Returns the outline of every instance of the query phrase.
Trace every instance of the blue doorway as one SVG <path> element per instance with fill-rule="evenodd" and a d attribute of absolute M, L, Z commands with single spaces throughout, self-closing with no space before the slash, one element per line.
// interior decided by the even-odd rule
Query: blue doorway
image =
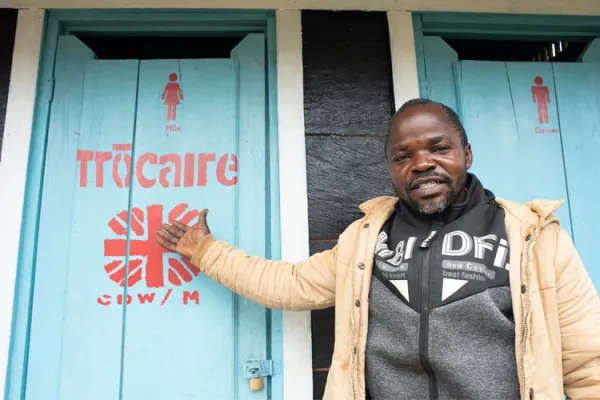
<path fill-rule="evenodd" d="M 177 219 L 192 225 L 201 209 L 210 208 L 209 224 L 218 236 L 258 256 L 277 257 L 278 250 L 277 181 L 273 179 L 277 166 L 276 126 L 270 123 L 274 110 L 272 17 L 266 13 L 191 14 L 130 13 L 58 12 L 49 15 L 43 70 L 51 70 L 52 92 L 48 99 L 40 89 L 36 136 L 43 168 L 38 197 L 36 251 L 21 256 L 32 260 L 32 284 L 18 287 L 18 296 L 31 299 L 17 311 L 16 329 L 21 325 L 28 335 L 14 339 L 13 354 L 23 353 L 23 360 L 10 365 L 11 386 L 8 398 L 45 399 L 162 399 L 166 398 L 215 399 L 267 399 L 282 390 L 281 370 L 266 371 L 258 378 L 248 372 L 248 365 L 279 364 L 281 351 L 277 313 L 238 296 L 209 279 L 185 260 L 160 250 L 154 239 L 161 222 Z M 197 44 L 213 43 L 205 52 L 143 55 L 139 48 L 130 48 L 126 55 L 108 54 L 97 37 L 108 37 L 125 42 L 158 31 L 160 37 L 188 36 L 196 25 Z M 156 19 L 177 19 L 179 32 L 172 32 Z M 154 39 L 155 50 L 160 50 L 159 40 Z"/>

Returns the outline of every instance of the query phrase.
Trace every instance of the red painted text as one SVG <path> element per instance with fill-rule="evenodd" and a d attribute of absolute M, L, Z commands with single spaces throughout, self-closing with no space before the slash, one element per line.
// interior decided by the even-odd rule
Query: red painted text
<path fill-rule="evenodd" d="M 127 295 L 126 298 L 127 305 L 130 305 L 134 302 L 141 305 L 152 304 L 158 304 L 162 306 L 169 300 L 173 289 L 170 289 L 163 294 L 157 294 L 156 292 L 144 293 L 140 293 L 133 295 Z M 115 304 L 118 305 L 123 305 L 125 296 L 121 294 L 114 296 L 107 294 L 97 297 L 97 303 L 103 306 L 107 306 Z M 183 291 L 181 298 L 181 301 L 184 305 L 193 304 L 199 305 L 199 291 Z"/>
<path fill-rule="evenodd" d="M 132 146 L 128 144 L 115 144 L 112 151 L 107 152 L 87 150 L 78 150 L 76 158 L 79 165 L 80 187 L 88 187 L 88 178 L 95 179 L 95 187 L 106 187 L 105 180 L 112 181 L 119 188 L 129 188 L 133 168 L 133 178 L 144 188 L 151 188 L 159 185 L 164 188 L 175 187 L 203 187 L 207 185 L 209 174 L 213 174 L 222 186 L 232 186 L 238 183 L 237 174 L 238 170 L 237 155 L 229 153 L 218 156 L 214 153 L 187 153 L 183 155 L 173 153 L 160 155 L 148 152 L 137 155 L 132 163 L 131 154 Z"/>

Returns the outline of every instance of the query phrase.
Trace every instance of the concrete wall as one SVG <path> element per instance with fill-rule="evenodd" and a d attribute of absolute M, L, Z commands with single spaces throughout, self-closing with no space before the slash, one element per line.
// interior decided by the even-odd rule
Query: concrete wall
<path fill-rule="evenodd" d="M 386 167 L 383 147 L 388 121 L 394 110 L 392 73 L 387 18 L 384 12 L 356 12 L 302 11 L 303 44 L 304 98 L 310 249 L 311 254 L 333 247 L 339 234 L 354 220 L 362 216 L 358 206 L 362 202 L 376 196 L 393 193 Z M 334 331 L 334 309 L 312 312 L 313 383 L 314 399 L 321 399 L 333 351 Z"/>

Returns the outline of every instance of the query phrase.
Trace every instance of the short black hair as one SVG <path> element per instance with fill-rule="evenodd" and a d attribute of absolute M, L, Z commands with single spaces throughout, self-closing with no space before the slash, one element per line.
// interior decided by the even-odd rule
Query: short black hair
<path fill-rule="evenodd" d="M 441 103 L 429 99 L 421 98 L 416 98 L 406 102 L 398 109 L 389 122 L 387 136 L 385 142 L 385 148 L 387 153 L 387 144 L 390 136 L 392 120 L 411 108 L 419 106 L 426 106 L 438 108 L 444 112 L 448 119 L 448 121 L 459 134 L 463 147 L 468 146 L 468 140 L 466 132 L 461 122 L 459 117 L 455 111 L 449 107 Z"/>

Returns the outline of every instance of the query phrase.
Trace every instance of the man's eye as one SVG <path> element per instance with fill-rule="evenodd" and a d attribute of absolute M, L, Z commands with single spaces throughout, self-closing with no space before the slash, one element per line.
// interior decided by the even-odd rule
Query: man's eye
<path fill-rule="evenodd" d="M 434 149 L 435 152 L 441 152 L 448 151 L 449 149 L 449 147 L 445 146 L 439 146 Z"/>
<path fill-rule="evenodd" d="M 400 156 L 396 156 L 395 160 L 396 162 L 400 162 L 404 161 L 408 159 L 408 156 L 406 155 L 398 155 Z"/>

